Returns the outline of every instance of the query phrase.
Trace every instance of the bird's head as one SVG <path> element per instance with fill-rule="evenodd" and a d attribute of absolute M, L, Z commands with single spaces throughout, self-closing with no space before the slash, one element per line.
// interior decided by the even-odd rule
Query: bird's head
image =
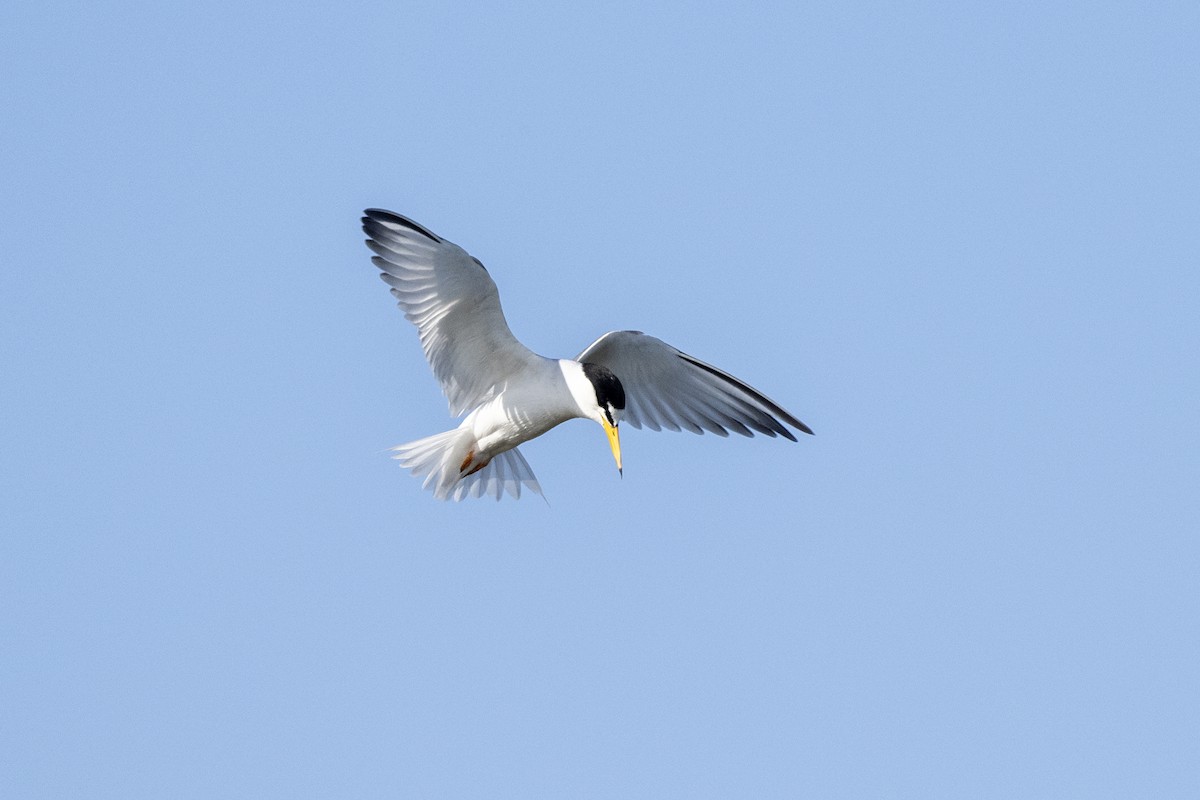
<path fill-rule="evenodd" d="M 622 473 L 622 464 L 618 431 L 620 416 L 626 405 L 625 391 L 619 379 L 606 367 L 593 363 L 583 363 L 582 369 L 594 392 L 594 403 L 588 402 L 581 404 L 587 416 L 600 424 L 605 430 L 618 470 Z"/>

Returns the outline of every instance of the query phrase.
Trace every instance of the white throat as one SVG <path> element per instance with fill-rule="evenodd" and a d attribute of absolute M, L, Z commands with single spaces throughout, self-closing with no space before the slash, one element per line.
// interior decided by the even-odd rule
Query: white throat
<path fill-rule="evenodd" d="M 596 390 L 591 381 L 586 377 L 581 362 L 567 359 L 559 359 L 558 363 L 572 397 L 578 408 L 578 417 L 599 421 L 599 409 L 596 398 Z"/>

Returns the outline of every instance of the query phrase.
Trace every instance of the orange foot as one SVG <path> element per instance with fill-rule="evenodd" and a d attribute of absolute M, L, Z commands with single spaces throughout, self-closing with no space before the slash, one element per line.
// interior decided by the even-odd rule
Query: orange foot
<path fill-rule="evenodd" d="M 468 476 L 477 472 L 485 467 L 490 463 L 490 459 L 483 461 L 472 466 L 472 462 L 475 457 L 475 450 L 470 450 L 460 466 L 460 474 L 464 477 Z"/>

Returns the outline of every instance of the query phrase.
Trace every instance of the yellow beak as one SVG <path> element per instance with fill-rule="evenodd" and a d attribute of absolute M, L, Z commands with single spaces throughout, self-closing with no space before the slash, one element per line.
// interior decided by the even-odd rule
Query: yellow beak
<path fill-rule="evenodd" d="M 602 419 L 601 423 L 607 435 L 608 439 L 619 473 L 623 475 L 619 435 L 616 426 L 610 425 L 607 421 Z"/>

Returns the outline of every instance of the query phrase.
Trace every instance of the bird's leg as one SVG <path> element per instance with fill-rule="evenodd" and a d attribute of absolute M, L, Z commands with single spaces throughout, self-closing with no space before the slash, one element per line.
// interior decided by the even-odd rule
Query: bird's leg
<path fill-rule="evenodd" d="M 470 450 L 460 466 L 460 473 L 463 478 L 477 472 L 485 467 L 490 463 L 490 458 L 472 466 L 472 462 L 475 457 L 475 450 Z"/>

